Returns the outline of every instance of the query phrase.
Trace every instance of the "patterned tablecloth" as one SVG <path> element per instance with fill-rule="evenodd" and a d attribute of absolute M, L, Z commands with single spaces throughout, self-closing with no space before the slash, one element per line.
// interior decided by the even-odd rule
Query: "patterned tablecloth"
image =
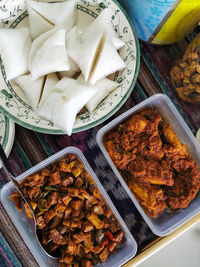
<path fill-rule="evenodd" d="M 162 47 L 148 45 L 140 42 L 141 52 L 141 64 L 138 79 L 135 87 L 131 95 L 123 107 L 117 113 L 104 123 L 92 129 L 80 133 L 74 134 L 70 137 L 63 135 L 50 135 L 38 133 L 24 128 L 16 124 L 16 133 L 13 148 L 10 154 L 9 158 L 14 174 L 18 175 L 37 163 L 56 152 L 67 146 L 75 146 L 81 149 L 94 170 L 131 231 L 138 244 L 138 253 L 153 240 L 157 238 L 150 230 L 130 200 L 113 173 L 99 149 L 96 142 L 96 132 L 106 123 L 133 106 L 150 96 L 156 93 L 164 93 L 168 95 L 177 107 L 194 134 L 200 125 L 200 118 L 199 105 L 189 105 L 180 100 L 172 86 L 169 77 L 169 71 L 175 59 L 182 54 L 189 41 L 193 39 L 196 33 L 195 32 L 186 39 L 176 44 Z M 1 205 L 0 206 L 0 266 L 37 266 L 37 264 L 29 251 L 24 244 L 21 238 Z M 2 187 L 8 181 L 2 170 L 0 172 L 0 186 Z"/>

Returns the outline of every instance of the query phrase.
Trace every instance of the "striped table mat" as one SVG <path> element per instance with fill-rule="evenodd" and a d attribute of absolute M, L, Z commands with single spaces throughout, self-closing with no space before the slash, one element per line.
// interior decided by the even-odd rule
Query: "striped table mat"
<path fill-rule="evenodd" d="M 135 87 L 130 97 L 121 109 L 106 122 L 92 129 L 79 133 L 74 134 L 70 137 L 63 135 L 50 135 L 38 133 L 24 128 L 16 124 L 16 132 L 14 144 L 9 158 L 14 174 L 18 175 L 37 163 L 63 148 L 67 146 L 75 146 L 81 149 L 95 172 L 101 181 L 118 210 L 130 229 L 138 244 L 138 253 L 153 240 L 157 238 L 149 229 L 121 186 L 100 151 L 96 143 L 96 133 L 103 125 L 139 102 L 156 93 L 164 93 L 169 96 L 179 110 L 193 132 L 195 133 L 197 128 L 200 127 L 200 112 L 196 112 L 200 107 L 186 104 L 179 99 L 171 84 L 169 76 L 169 71 L 175 59 L 183 54 L 183 52 L 187 45 L 194 37 L 196 33 L 195 32 L 187 38 L 177 44 L 166 46 L 153 46 L 140 42 L 141 52 L 141 64 L 138 79 Z M 1 213 L 0 220 L 0 266 L 37 266 L 37 265 L 6 213 L 2 206 L 0 206 Z M 3 186 L 8 181 L 1 169 L 0 174 L 0 186 Z"/>

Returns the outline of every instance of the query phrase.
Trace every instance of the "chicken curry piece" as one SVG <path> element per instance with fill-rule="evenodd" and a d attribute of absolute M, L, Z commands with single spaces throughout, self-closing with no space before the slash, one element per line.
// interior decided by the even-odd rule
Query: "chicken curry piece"
<path fill-rule="evenodd" d="M 144 110 L 139 113 L 132 116 L 122 124 L 109 131 L 104 137 L 104 145 L 109 155 L 129 187 L 131 191 L 139 202 L 149 213 L 152 217 L 156 217 L 166 209 L 175 209 L 186 208 L 191 201 L 196 195 L 200 187 L 200 171 L 197 165 L 188 152 L 186 146 L 180 142 L 176 134 L 173 130 L 171 125 L 165 122 L 157 110 L 152 108 Z"/>
<path fill-rule="evenodd" d="M 116 252 L 125 241 L 125 237 L 120 225 L 113 214 L 104 201 L 91 176 L 86 171 L 83 165 L 74 154 L 69 154 L 62 159 L 37 173 L 26 178 L 22 183 L 23 192 L 28 197 L 29 201 L 32 206 L 35 213 L 37 226 L 41 231 L 41 242 L 45 248 L 59 258 L 59 263 L 61 267 L 90 267 L 98 263 L 105 262 L 109 255 Z M 18 193 L 12 193 L 11 200 L 15 201 L 17 209 L 21 211 L 22 198 Z M 30 218 L 32 214 L 29 209 L 25 205 L 25 211 Z"/>

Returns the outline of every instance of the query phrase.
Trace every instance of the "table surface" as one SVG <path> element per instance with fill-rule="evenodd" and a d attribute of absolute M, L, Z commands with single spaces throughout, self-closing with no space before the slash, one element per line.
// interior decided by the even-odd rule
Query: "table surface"
<path fill-rule="evenodd" d="M 66 135 L 50 135 L 38 133 L 16 125 L 15 139 L 12 150 L 9 157 L 9 161 L 12 167 L 13 173 L 17 176 L 32 166 L 65 147 L 70 146 L 78 147 L 84 154 L 93 169 L 102 183 L 122 217 L 125 221 L 138 244 L 138 254 L 151 242 L 157 238 L 150 230 L 121 186 L 99 149 L 96 142 L 96 133 L 101 127 L 117 116 L 148 97 L 156 93 L 162 93 L 167 94 L 176 106 L 194 134 L 200 126 L 200 118 L 199 105 L 189 105 L 180 100 L 171 84 L 169 76 L 169 71 L 175 59 L 181 56 L 187 45 L 195 36 L 195 31 L 182 41 L 173 45 L 163 46 L 148 45 L 140 41 L 141 55 L 141 59 L 140 70 L 137 82 L 129 98 L 121 109 L 107 121 L 92 129 L 74 134 L 70 137 Z M 24 243 L 1 204 L 0 206 L 0 266 L 38 266 L 36 262 Z M 1 188 L 8 181 L 3 170 L 0 170 L 0 184 Z"/>

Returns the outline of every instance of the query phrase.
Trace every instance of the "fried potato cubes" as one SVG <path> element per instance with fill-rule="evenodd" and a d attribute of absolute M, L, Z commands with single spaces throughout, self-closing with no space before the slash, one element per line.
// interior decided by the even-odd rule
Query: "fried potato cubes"
<path fill-rule="evenodd" d="M 112 212 L 107 206 L 102 197 L 93 180 L 84 168 L 83 164 L 72 154 L 68 154 L 64 158 L 35 174 L 28 177 L 22 182 L 23 192 L 28 197 L 35 212 L 36 218 L 37 226 L 41 231 L 41 242 L 51 253 L 55 251 L 55 255 L 59 257 L 60 266 L 89 266 L 106 261 L 109 254 L 117 251 L 119 244 L 124 242 L 124 234 L 119 223 L 116 219 Z M 18 210 L 21 210 L 20 194 L 14 193 L 11 198 L 16 204 Z M 26 208 L 27 215 L 30 215 Z"/>

